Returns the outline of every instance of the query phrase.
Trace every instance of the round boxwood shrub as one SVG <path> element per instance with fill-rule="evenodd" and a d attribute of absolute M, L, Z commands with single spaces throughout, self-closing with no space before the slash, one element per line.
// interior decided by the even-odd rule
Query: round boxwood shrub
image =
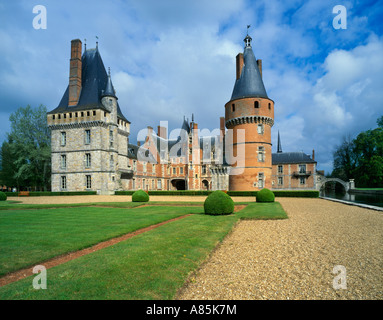
<path fill-rule="evenodd" d="M 132 202 L 148 202 L 149 200 L 149 195 L 144 190 L 140 189 L 140 190 L 135 191 L 132 196 Z"/>
<path fill-rule="evenodd" d="M 206 198 L 206 199 L 204 203 L 204 210 L 205 214 L 214 215 L 219 215 L 232 214 L 234 211 L 234 202 L 229 195 L 222 191 L 218 190 L 213 192 Z"/>
<path fill-rule="evenodd" d="M 5 201 L 7 199 L 7 195 L 3 192 L 0 191 L 0 201 Z"/>
<path fill-rule="evenodd" d="M 275 197 L 274 193 L 270 190 L 266 188 L 263 188 L 263 189 L 257 192 L 256 197 L 256 202 L 274 202 L 275 198 Z"/>

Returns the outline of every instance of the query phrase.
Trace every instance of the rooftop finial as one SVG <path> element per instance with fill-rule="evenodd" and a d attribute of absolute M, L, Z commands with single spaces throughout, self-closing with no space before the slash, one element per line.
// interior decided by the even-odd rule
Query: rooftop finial
<path fill-rule="evenodd" d="M 110 67 L 108 67 L 108 74 L 109 78 L 111 74 L 110 71 Z"/>
<path fill-rule="evenodd" d="M 84 39 L 84 46 L 86 52 L 86 39 Z"/>
<path fill-rule="evenodd" d="M 244 40 L 245 44 L 245 47 L 251 47 L 251 43 L 252 39 L 249 35 L 248 33 L 249 31 L 249 27 L 250 29 L 251 25 L 247 25 L 247 34 Z"/>
<path fill-rule="evenodd" d="M 98 51 L 98 39 L 99 39 L 97 35 L 96 37 L 97 41 L 96 42 L 96 48 Z"/>
<path fill-rule="evenodd" d="M 251 25 L 247 25 L 247 34 L 248 36 L 249 27 L 250 29 Z"/>

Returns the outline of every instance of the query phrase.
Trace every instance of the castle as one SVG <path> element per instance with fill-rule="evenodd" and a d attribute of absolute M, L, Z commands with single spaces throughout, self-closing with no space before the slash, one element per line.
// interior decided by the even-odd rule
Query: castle
<path fill-rule="evenodd" d="M 219 119 L 219 132 L 213 132 L 212 136 L 200 136 L 197 124 L 193 116 L 190 122 L 184 118 L 175 138 L 169 140 L 167 124 L 161 123 L 157 128 L 157 133 L 149 125 L 143 142 L 138 141 L 136 145 L 129 142 L 131 124 L 122 113 L 112 81 L 110 71 L 106 71 L 97 44 L 95 49 L 86 49 L 82 54 L 82 42 L 78 39 L 71 41 L 69 84 L 58 106 L 47 114 L 48 125 L 51 130 L 52 191 L 76 191 L 93 190 L 100 194 L 112 193 L 117 190 L 259 190 L 265 187 L 271 189 L 315 189 L 317 182 L 316 162 L 314 158 L 314 150 L 312 157 L 300 152 L 283 152 L 278 131 L 278 153 L 272 153 L 271 128 L 274 123 L 274 101 L 268 97 L 262 78 L 262 61 L 256 59 L 251 45 L 252 39 L 248 34 L 244 40 L 245 44 L 244 51 L 236 56 L 236 80 L 230 101 L 225 104 L 225 116 Z"/>

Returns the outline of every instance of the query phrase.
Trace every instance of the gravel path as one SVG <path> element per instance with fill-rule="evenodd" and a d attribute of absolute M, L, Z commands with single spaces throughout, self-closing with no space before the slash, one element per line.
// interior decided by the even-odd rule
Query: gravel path
<path fill-rule="evenodd" d="M 273 221 L 243 221 L 238 224 L 195 275 L 191 276 L 188 285 L 178 294 L 178 299 L 334 299 L 383 299 L 383 213 L 358 207 L 351 206 L 320 199 L 301 199 L 277 198 L 288 214 L 289 219 Z M 333 274 L 333 269 L 337 264 L 346 267 L 346 289 L 333 289 L 333 280 L 339 273 Z"/>

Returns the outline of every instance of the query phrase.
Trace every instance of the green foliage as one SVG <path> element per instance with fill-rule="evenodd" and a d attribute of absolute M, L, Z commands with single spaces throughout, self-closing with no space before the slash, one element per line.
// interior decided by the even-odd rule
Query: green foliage
<path fill-rule="evenodd" d="M 0 191 L 0 201 L 6 201 L 7 199 L 7 195 L 3 192 Z"/>
<path fill-rule="evenodd" d="M 213 192 L 205 199 L 204 206 L 204 210 L 205 214 L 214 215 L 221 215 L 230 214 L 234 212 L 234 202 L 229 195 L 220 190 L 218 190 Z"/>
<path fill-rule="evenodd" d="M 274 202 L 275 198 L 275 196 L 273 192 L 266 188 L 264 188 L 258 192 L 256 196 L 256 202 Z"/>
<path fill-rule="evenodd" d="M 355 183 L 357 187 L 383 187 L 383 117 L 381 117 L 377 120 L 378 128 L 361 132 L 355 139 L 351 140 L 350 138 L 341 145 L 334 153 L 334 170 L 331 176 L 347 181 L 352 178 L 355 179 Z"/>
<path fill-rule="evenodd" d="M 140 190 L 135 191 L 132 196 L 132 202 L 148 202 L 149 200 L 149 196 L 144 190 L 140 189 Z"/>
<path fill-rule="evenodd" d="M 306 198 L 318 198 L 319 196 L 319 191 L 315 190 L 273 190 L 275 197 L 287 197 Z"/>
<path fill-rule="evenodd" d="M 50 138 L 50 131 L 47 125 L 46 115 L 47 109 L 41 105 L 37 108 L 32 109 L 29 105 L 25 108 L 21 107 L 12 114 L 9 119 L 11 123 L 11 131 L 8 135 L 8 141 L 3 142 L 1 150 L 1 178 L 4 184 L 8 186 L 26 187 L 28 186 L 46 190 L 50 185 L 51 168 L 50 161 L 51 157 Z"/>

